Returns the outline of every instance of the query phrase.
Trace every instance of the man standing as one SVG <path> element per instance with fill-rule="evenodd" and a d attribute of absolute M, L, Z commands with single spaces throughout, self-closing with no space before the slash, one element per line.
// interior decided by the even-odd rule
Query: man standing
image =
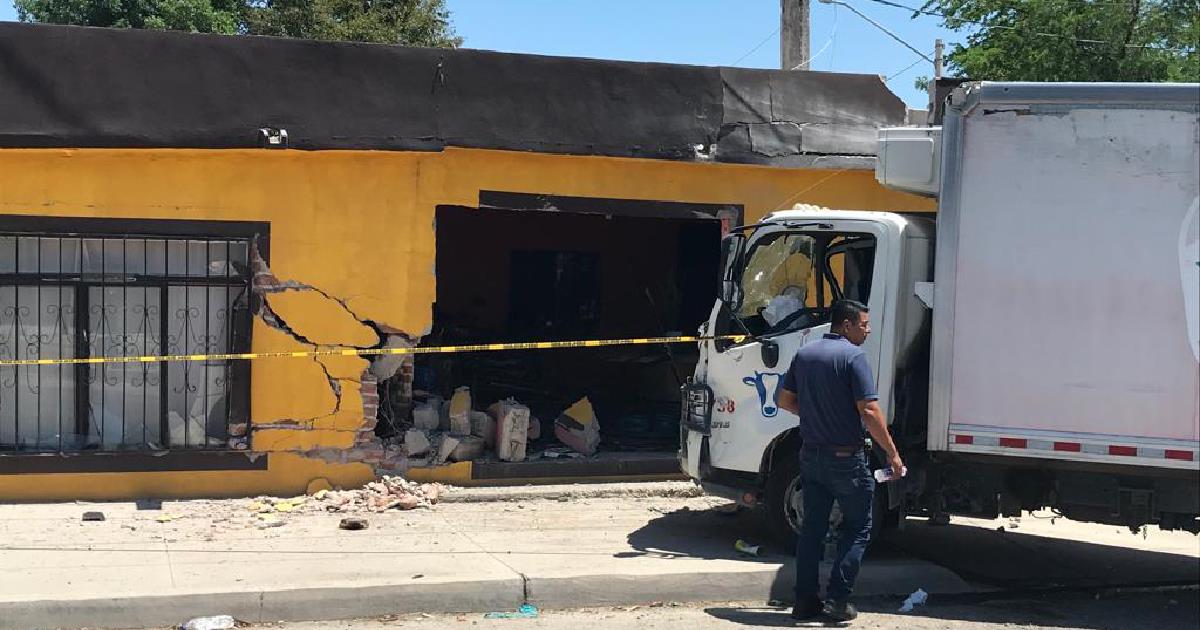
<path fill-rule="evenodd" d="M 880 407 L 872 373 L 862 346 L 870 332 L 868 308 L 860 302 L 842 299 L 831 306 L 831 333 L 799 349 L 783 379 L 778 399 L 779 407 L 799 415 L 799 431 L 802 440 L 800 472 L 803 492 L 803 520 L 796 553 L 796 603 L 791 616 L 797 620 L 810 619 L 825 612 L 841 622 L 856 619 L 857 611 L 849 600 L 864 552 L 870 540 L 875 482 L 868 464 L 864 426 L 884 452 L 895 475 L 900 475 L 904 465 L 892 440 Z M 829 577 L 826 605 L 819 597 L 818 566 L 828 528 L 833 501 L 838 501 L 842 514 L 836 558 Z"/>

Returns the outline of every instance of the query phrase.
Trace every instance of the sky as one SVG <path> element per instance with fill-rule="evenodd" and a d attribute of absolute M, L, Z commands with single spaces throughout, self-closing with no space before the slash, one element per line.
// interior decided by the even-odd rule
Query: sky
<path fill-rule="evenodd" d="M 704 65 L 779 68 L 779 0 L 447 0 L 452 22 L 466 47 L 511 52 Z M 887 77 L 889 87 L 912 107 L 924 109 L 928 97 L 912 85 L 916 76 L 932 76 L 932 65 L 847 8 L 812 0 L 811 23 L 812 70 L 878 74 Z M 940 37 L 949 45 L 962 40 L 963 35 L 942 29 L 938 18 L 925 15 L 911 20 L 911 12 L 866 0 L 843 0 L 932 58 L 935 40 Z M 11 0 L 0 0 L 0 21 L 17 19 Z M 923 0 L 898 0 L 900 4 L 919 6 Z"/>

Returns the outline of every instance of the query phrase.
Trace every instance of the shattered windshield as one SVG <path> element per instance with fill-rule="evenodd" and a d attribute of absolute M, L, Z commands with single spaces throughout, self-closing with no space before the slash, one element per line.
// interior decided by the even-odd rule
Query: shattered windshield
<path fill-rule="evenodd" d="M 875 240 L 871 235 L 850 233 L 782 231 L 765 235 L 754 242 L 745 258 L 745 265 L 740 274 L 741 298 L 735 314 L 753 335 L 770 335 L 818 325 L 827 319 L 828 307 L 836 300 L 845 297 L 866 303 L 869 299 L 874 266 Z"/>
<path fill-rule="evenodd" d="M 782 233 L 776 238 L 767 237 L 752 248 L 741 277 L 742 303 L 738 311 L 741 317 L 746 318 L 758 315 L 771 304 L 772 300 L 785 301 L 799 308 L 804 306 L 815 307 L 817 304 L 809 304 L 810 286 L 813 282 L 815 239 L 803 233 Z"/>

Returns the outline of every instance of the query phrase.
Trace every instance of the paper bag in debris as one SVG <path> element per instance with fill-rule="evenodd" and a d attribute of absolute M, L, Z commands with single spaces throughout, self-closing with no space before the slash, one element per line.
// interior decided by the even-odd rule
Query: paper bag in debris
<path fill-rule="evenodd" d="M 600 435 L 599 424 L 596 418 L 590 401 L 585 397 L 560 414 L 555 422 L 555 435 L 564 444 L 578 452 L 589 456 L 595 453 L 600 443 Z"/>

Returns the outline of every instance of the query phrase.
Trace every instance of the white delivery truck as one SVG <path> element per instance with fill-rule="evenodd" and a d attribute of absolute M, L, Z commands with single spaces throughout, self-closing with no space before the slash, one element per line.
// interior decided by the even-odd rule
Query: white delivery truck
<path fill-rule="evenodd" d="M 756 225 L 736 229 L 725 239 L 721 295 L 701 332 L 711 335 L 746 335 L 744 341 L 705 341 L 695 375 L 683 389 L 680 460 L 684 471 L 711 492 L 763 507 L 774 533 L 789 539 L 801 520 L 797 418 L 775 404 L 781 378 L 797 348 L 827 332 L 829 304 L 842 297 L 864 301 L 871 310 L 873 333 L 865 344 L 893 435 L 910 472 L 904 480 L 878 486 L 876 522 L 899 524 L 907 514 L 943 519 L 950 513 L 993 517 L 1049 507 L 1072 519 L 1140 527 L 1151 522 L 1165 529 L 1200 530 L 1200 215 L 1200 85 L 976 83 L 961 86 L 949 98 L 942 127 L 881 129 L 876 176 L 884 185 L 939 198 L 937 218 L 807 207 L 773 213 Z"/>

